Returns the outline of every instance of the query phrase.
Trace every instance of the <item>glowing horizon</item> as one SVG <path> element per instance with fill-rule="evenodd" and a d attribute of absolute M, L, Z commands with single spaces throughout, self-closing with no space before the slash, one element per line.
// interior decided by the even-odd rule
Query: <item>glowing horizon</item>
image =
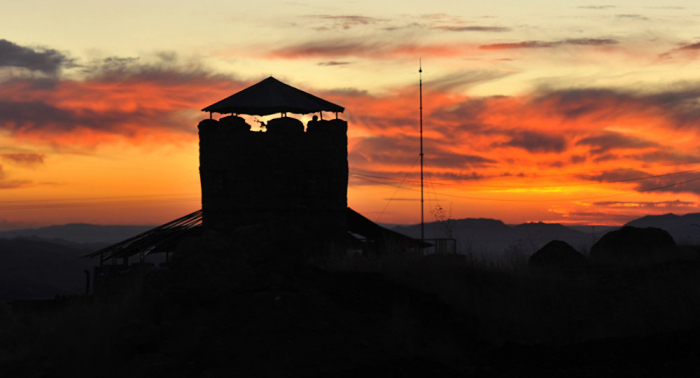
<path fill-rule="evenodd" d="M 400 13 L 364 0 L 341 6 L 312 1 L 297 4 L 270 2 L 263 23 L 246 4 L 232 11 L 221 2 L 174 2 L 171 11 L 163 14 L 155 4 L 126 4 L 109 0 L 89 9 L 77 0 L 34 7 L 31 1 L 9 5 L 0 19 L 8 29 L 0 41 L 0 229 L 80 222 L 106 224 L 161 224 L 200 208 L 197 122 L 209 116 L 199 110 L 269 76 L 347 108 L 341 117 L 349 122 L 349 206 L 376 222 L 414 224 L 420 221 L 418 174 L 418 60 L 422 59 L 423 70 L 426 183 L 426 222 L 435 206 L 452 207 L 452 218 L 494 218 L 509 224 L 528 222 L 617 225 L 648 214 L 700 212 L 700 149 L 696 143 L 700 127 L 700 27 L 696 26 L 700 7 L 683 1 L 666 3 L 618 1 L 611 5 L 569 4 L 546 0 L 527 5 L 513 1 L 477 5 L 438 1 L 428 6 L 410 1 Z M 33 14 L 33 22 L 19 22 L 15 14 Z M 59 28 L 56 19 L 71 19 Z"/>

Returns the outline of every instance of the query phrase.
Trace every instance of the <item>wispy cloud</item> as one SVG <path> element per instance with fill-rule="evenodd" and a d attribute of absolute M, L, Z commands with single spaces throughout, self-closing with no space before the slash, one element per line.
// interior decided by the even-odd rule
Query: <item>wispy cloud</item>
<path fill-rule="evenodd" d="M 453 32 L 507 32 L 513 30 L 509 27 L 489 26 L 437 26 L 432 29 L 436 29 Z"/>
<path fill-rule="evenodd" d="M 584 9 L 594 9 L 598 10 L 616 8 L 616 6 L 612 5 L 591 5 L 589 6 L 580 6 L 577 8 Z"/>
<path fill-rule="evenodd" d="M 34 166 L 44 164 L 45 154 L 29 153 L 11 153 L 9 154 L 0 154 L 0 159 L 16 164 L 26 166 Z"/>
<path fill-rule="evenodd" d="M 316 63 L 320 66 L 344 66 L 352 64 L 352 62 L 344 61 L 326 61 L 328 62 L 324 62 Z"/>
<path fill-rule="evenodd" d="M 460 90 L 466 87 L 499 79 L 519 73 L 516 71 L 494 70 L 490 71 L 482 70 L 478 71 L 472 70 L 468 71 L 455 72 L 432 79 L 430 82 L 431 87 L 436 90 L 448 92 L 456 90 Z"/>
<path fill-rule="evenodd" d="M 354 27 L 361 26 L 365 26 L 380 23 L 387 21 L 388 20 L 384 19 L 358 15 L 343 15 L 321 14 L 315 15 L 308 15 L 307 18 L 323 22 L 320 25 L 314 26 L 314 29 L 321 30 L 337 29 L 348 30 Z"/>
<path fill-rule="evenodd" d="M 696 43 L 682 45 L 679 47 L 668 51 L 658 55 L 660 59 L 672 59 L 678 57 L 683 57 L 692 59 L 696 59 L 700 51 L 700 42 Z"/>
<path fill-rule="evenodd" d="M 575 46 L 593 46 L 612 45 L 620 43 L 616 40 L 607 38 L 578 38 L 576 39 L 568 39 L 556 41 L 539 41 L 535 40 L 509 43 L 500 43 L 484 45 L 479 46 L 479 49 L 488 50 L 521 49 L 528 49 L 551 48 L 568 45 Z"/>
<path fill-rule="evenodd" d="M 608 201 L 594 202 L 593 205 L 606 207 L 613 208 L 621 208 L 625 209 L 634 208 L 681 208 L 694 207 L 696 204 L 693 202 L 677 200 L 673 200 L 671 201 L 660 201 L 656 202 L 644 201 L 639 202 L 619 201 Z"/>
<path fill-rule="evenodd" d="M 637 14 L 618 14 L 614 16 L 619 19 L 626 19 L 635 20 L 648 21 L 649 19 L 650 18 Z"/>
<path fill-rule="evenodd" d="M 679 50 L 700 50 L 700 43 L 693 43 L 695 44 L 691 44 L 680 47 Z"/>
<path fill-rule="evenodd" d="M 635 191 L 644 193 L 655 192 L 680 193 L 685 193 L 700 194 L 700 176 L 694 171 L 687 171 L 676 174 L 654 175 L 647 172 L 635 169 L 622 168 L 593 175 L 578 175 L 581 179 L 605 183 L 621 183 L 633 185 Z"/>
<path fill-rule="evenodd" d="M 32 185 L 32 181 L 28 180 L 13 180 L 9 179 L 7 174 L 4 170 L 2 165 L 0 165 L 0 190 L 7 189 L 17 189 L 24 188 L 28 187 Z"/>
<path fill-rule="evenodd" d="M 448 44 L 394 43 L 380 40 L 364 39 L 335 38 L 335 39 L 316 40 L 275 48 L 262 54 L 266 57 L 280 59 L 330 58 L 334 60 L 346 57 L 361 57 L 366 59 L 389 60 L 409 56 L 413 57 L 420 55 L 436 57 L 451 57 L 463 55 L 476 46 L 469 44 Z"/>

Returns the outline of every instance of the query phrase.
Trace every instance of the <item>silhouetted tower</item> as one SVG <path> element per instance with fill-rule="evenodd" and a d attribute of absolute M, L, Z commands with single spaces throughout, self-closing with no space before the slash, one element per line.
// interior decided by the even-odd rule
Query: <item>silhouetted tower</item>
<path fill-rule="evenodd" d="M 313 246 L 325 246 L 342 247 L 347 236 L 347 196 L 348 174 L 347 147 L 347 121 L 336 118 L 344 108 L 287 85 L 271 77 L 202 110 L 210 112 L 210 119 L 199 122 L 200 150 L 200 173 L 202 192 L 203 225 L 207 228 L 228 232 L 240 226 L 259 224 L 288 224 L 300 228 Z M 267 121 L 266 132 L 254 132 L 239 114 L 266 116 L 280 112 L 282 117 Z M 324 112 L 335 112 L 336 119 L 311 121 L 306 131 L 302 122 L 294 118 L 286 117 L 286 113 L 304 114 Z M 211 116 L 214 112 L 230 115 L 215 121 Z"/>

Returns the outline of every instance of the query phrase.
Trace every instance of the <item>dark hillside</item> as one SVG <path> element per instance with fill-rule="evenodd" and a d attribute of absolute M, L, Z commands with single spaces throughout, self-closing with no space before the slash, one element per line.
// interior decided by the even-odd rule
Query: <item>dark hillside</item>
<path fill-rule="evenodd" d="M 75 243 L 102 243 L 113 244 L 141 233 L 153 228 L 155 226 L 132 226 L 128 225 L 120 226 L 108 226 L 79 223 L 74 224 L 58 225 L 40 228 L 30 229 L 24 229 L 0 232 L 0 238 L 12 238 L 20 236 L 27 237 L 39 237 L 45 239 L 61 239 Z"/>
<path fill-rule="evenodd" d="M 489 261 L 502 261 L 510 253 L 522 254 L 525 259 L 547 243 L 553 240 L 560 240 L 565 241 L 578 249 L 586 250 L 595 242 L 593 235 L 572 229 L 559 224 L 535 223 L 527 223 L 513 226 L 504 224 L 502 221 L 490 219 L 460 219 L 452 221 L 452 237 L 456 239 L 459 253 L 474 253 L 477 258 Z M 437 222 L 432 222 L 425 225 L 426 238 L 445 238 L 444 226 Z M 415 238 L 420 238 L 420 225 L 394 227 L 396 231 Z"/>
<path fill-rule="evenodd" d="M 220 235 L 208 235 L 185 241 L 168 269 L 156 269 L 124 286 L 116 295 L 94 296 L 50 312 L 10 311 L 0 306 L 0 376 L 94 376 L 96 370 L 103 377 L 382 377 L 387 376 L 456 377 L 615 376 L 678 376 L 690 376 L 700 368 L 700 346 L 695 342 L 700 328 L 700 264 L 651 266 L 638 270 L 591 270 L 562 275 L 519 271 L 476 265 L 459 256 L 389 256 L 382 259 L 347 257 L 311 264 L 295 258 L 295 249 L 279 249 L 275 242 L 266 247 L 244 247 Z"/>
<path fill-rule="evenodd" d="M 24 299 L 53 297 L 58 294 L 79 294 L 85 292 L 85 269 L 92 270 L 95 262 L 80 257 L 93 251 L 83 246 L 63 241 L 54 241 L 35 238 L 24 238 L 4 239 L 0 238 L 0 301 L 10 301 L 14 299 Z"/>
<path fill-rule="evenodd" d="M 700 213 L 693 213 L 680 216 L 670 213 L 663 215 L 651 215 L 640 218 L 627 223 L 626 226 L 631 226 L 643 228 L 650 227 L 660 228 L 669 232 L 677 244 L 686 245 L 695 245 L 700 244 Z"/>

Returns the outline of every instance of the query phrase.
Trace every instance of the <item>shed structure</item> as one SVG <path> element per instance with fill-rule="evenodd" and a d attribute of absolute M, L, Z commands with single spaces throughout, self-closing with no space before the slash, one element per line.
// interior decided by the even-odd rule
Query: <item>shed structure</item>
<path fill-rule="evenodd" d="M 343 107 L 283 83 L 271 76 L 262 81 L 202 109 L 211 116 L 198 124 L 200 143 L 200 176 L 202 196 L 202 209 L 147 232 L 90 254 L 85 257 L 100 256 L 101 261 L 122 259 L 127 263 L 130 256 L 172 251 L 183 237 L 201 234 L 202 228 L 230 234 L 244 226 L 290 225 L 301 233 L 294 240 L 307 240 L 303 248 L 321 252 L 356 250 L 360 249 L 373 254 L 380 254 L 390 246 L 417 251 L 424 246 L 418 241 L 385 229 L 347 207 L 348 165 L 347 121 L 337 118 L 344 111 Z M 268 116 L 279 113 L 280 117 L 268 120 L 265 131 L 254 131 L 241 115 Z M 305 127 L 300 120 L 287 116 L 288 113 L 295 114 L 319 113 L 321 119 L 310 121 Z M 335 119 L 323 120 L 323 112 L 335 113 Z M 217 120 L 213 116 L 214 112 L 225 115 Z"/>

